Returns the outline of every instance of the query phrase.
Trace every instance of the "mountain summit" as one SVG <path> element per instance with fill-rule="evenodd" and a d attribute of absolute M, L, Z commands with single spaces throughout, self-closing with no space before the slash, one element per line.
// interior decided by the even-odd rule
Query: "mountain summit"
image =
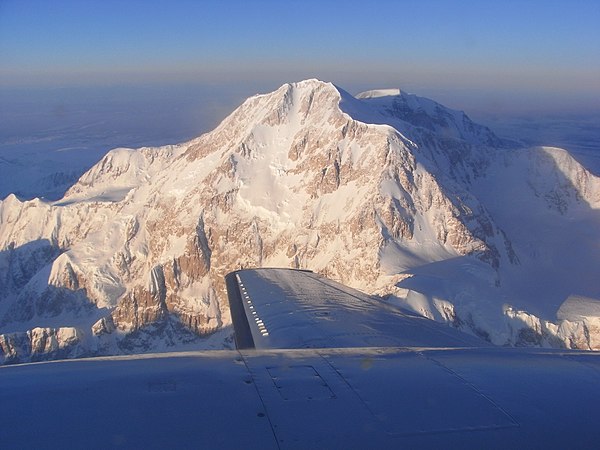
<path fill-rule="evenodd" d="M 56 202 L 22 201 L 11 195 L 0 204 L 0 362 L 139 352 L 172 347 L 220 347 L 229 333 L 230 321 L 223 276 L 238 268 L 279 266 L 310 269 L 340 281 L 502 345 L 546 345 L 600 349 L 600 320 L 593 315 L 569 314 L 569 305 L 588 305 L 582 310 L 593 311 L 600 294 L 597 278 L 600 213 L 600 180 L 581 167 L 566 151 L 549 147 L 523 148 L 497 137 L 490 129 L 473 123 L 463 112 L 451 110 L 431 100 L 395 90 L 370 91 L 354 97 L 331 83 L 309 80 L 284 85 L 272 93 L 250 97 L 214 130 L 184 144 L 155 148 L 113 149 Z"/>

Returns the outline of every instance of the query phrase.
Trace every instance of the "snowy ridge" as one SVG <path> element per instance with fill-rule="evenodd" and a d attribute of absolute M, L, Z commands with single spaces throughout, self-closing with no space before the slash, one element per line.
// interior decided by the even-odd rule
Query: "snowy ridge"
<path fill-rule="evenodd" d="M 598 245 L 600 182 L 562 150 L 513 148 L 461 112 L 452 111 L 432 101 L 398 91 L 365 94 L 356 98 L 330 83 L 308 80 L 285 85 L 273 92 L 249 98 L 211 132 L 178 146 L 114 150 L 91 169 L 58 202 L 22 201 L 11 195 L 0 203 L 0 353 L 6 361 L 21 361 L 56 353 L 18 344 L 31 329 L 78 329 L 67 347 L 79 349 L 71 355 L 132 353 L 170 346 L 204 345 L 202 338 L 230 325 L 223 275 L 240 267 L 304 267 L 481 336 L 497 344 L 597 347 L 579 323 L 563 328 L 555 312 L 571 294 L 600 299 L 594 268 L 599 266 Z"/>
<path fill-rule="evenodd" d="M 391 89 L 383 89 L 371 90 L 360 93 L 355 96 L 358 99 L 366 99 L 400 95 L 400 89 L 393 88 Z"/>

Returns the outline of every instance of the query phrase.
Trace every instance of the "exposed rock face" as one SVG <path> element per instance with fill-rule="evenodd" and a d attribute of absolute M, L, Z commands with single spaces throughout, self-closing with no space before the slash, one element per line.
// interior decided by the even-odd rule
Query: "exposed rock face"
<path fill-rule="evenodd" d="M 211 132 L 182 145 L 154 148 L 113 150 L 75 184 L 59 202 L 47 203 L 37 200 L 22 203 L 13 195 L 0 204 L 0 317 L 1 347 L 8 362 L 32 358 L 128 352 L 157 348 L 162 339 L 176 346 L 230 325 L 223 275 L 240 267 L 273 266 L 308 268 L 363 290 L 393 297 L 414 308 L 415 293 L 426 296 L 427 307 L 413 309 L 499 342 L 497 325 L 477 314 L 476 301 L 457 288 L 434 294 L 433 284 L 421 283 L 429 278 L 416 269 L 452 261 L 469 273 L 484 265 L 475 277 L 495 293 L 510 285 L 510 274 L 532 260 L 514 247 L 514 237 L 498 219 L 506 216 L 493 192 L 502 173 L 523 173 L 528 195 L 561 216 L 600 205 L 599 181 L 560 150 L 512 149 L 489 130 L 471 122 L 465 114 L 449 110 L 434 102 L 402 93 L 395 96 L 365 95 L 357 99 L 328 83 L 311 80 L 283 86 L 273 93 L 251 97 Z M 63 329 L 77 329 L 78 345 L 39 344 L 27 330 L 42 326 L 48 336 L 58 336 L 57 319 Z M 71 353 L 61 348 L 80 348 Z M 518 344 L 507 338 L 502 343 Z"/>
<path fill-rule="evenodd" d="M 12 333 L 0 335 L 0 364 L 28 361 L 36 361 L 50 359 L 55 359 L 74 358 L 88 356 L 90 352 L 86 345 L 81 343 L 84 339 L 84 333 L 80 330 L 68 327 L 64 328 L 40 328 L 38 327 L 25 332 Z"/>

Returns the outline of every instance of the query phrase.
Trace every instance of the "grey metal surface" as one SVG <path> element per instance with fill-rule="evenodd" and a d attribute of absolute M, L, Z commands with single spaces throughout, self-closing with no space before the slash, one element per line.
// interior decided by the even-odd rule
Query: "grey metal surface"
<path fill-rule="evenodd" d="M 255 448 L 265 449 L 348 448 L 592 448 L 599 442 L 600 354 L 493 348 L 459 348 L 451 349 L 361 348 L 335 349 L 213 351 L 67 361 L 0 367 L 0 440 L 3 448 Z"/>

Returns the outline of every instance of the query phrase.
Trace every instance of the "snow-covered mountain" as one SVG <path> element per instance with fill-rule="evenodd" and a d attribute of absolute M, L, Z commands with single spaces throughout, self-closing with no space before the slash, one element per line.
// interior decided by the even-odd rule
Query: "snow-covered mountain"
<path fill-rule="evenodd" d="M 57 357 L 137 352 L 165 348 L 222 346 L 231 329 L 223 276 L 239 267 L 277 266 L 306 268 L 473 333 L 501 345 L 545 345 L 600 349 L 600 319 L 595 313 L 600 296 L 597 274 L 600 263 L 600 181 L 563 151 L 555 148 L 525 148 L 501 139 L 466 116 L 427 99 L 396 90 L 372 91 L 354 97 L 330 83 L 311 80 L 285 85 L 274 92 L 249 98 L 213 131 L 181 145 L 152 148 L 112 150 L 56 202 L 25 201 L 9 196 L 0 205 L 0 358 L 6 362 Z"/>

